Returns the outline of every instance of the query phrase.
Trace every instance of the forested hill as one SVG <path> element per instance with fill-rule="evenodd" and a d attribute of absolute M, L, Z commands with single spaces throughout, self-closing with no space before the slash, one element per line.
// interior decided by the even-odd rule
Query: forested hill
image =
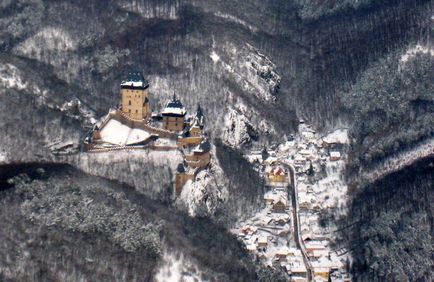
<path fill-rule="evenodd" d="M 412 165 L 364 187 L 359 187 L 359 191 L 353 191 L 349 212 L 347 217 L 341 221 L 340 227 L 343 240 L 353 255 L 354 262 L 353 271 L 358 281 L 431 281 L 433 277 L 432 266 L 433 268 L 434 212 L 433 207 L 434 195 L 434 158 L 430 157 L 419 161 Z"/>

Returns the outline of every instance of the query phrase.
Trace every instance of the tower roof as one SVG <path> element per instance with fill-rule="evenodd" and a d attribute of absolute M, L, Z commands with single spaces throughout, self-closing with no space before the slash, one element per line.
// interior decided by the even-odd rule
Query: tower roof
<path fill-rule="evenodd" d="M 131 89 L 129 88 L 140 89 L 145 89 L 149 86 L 149 82 L 145 79 L 141 72 L 137 71 L 129 71 L 127 75 L 127 79 L 121 82 L 121 88 L 126 88 Z"/>
<path fill-rule="evenodd" d="M 203 128 L 204 124 L 204 117 L 203 112 L 199 104 L 198 103 L 196 112 L 193 118 L 192 126 L 196 126 L 202 128 Z"/>
<path fill-rule="evenodd" d="M 211 145 L 208 140 L 205 139 L 198 145 L 197 146 L 193 151 L 196 153 L 205 153 L 210 151 L 211 149 Z"/>
<path fill-rule="evenodd" d="M 177 98 L 175 94 L 174 94 L 173 98 L 167 102 L 166 106 L 162 112 L 162 115 L 165 116 L 173 116 L 171 115 L 178 116 L 185 116 L 186 112 L 186 111 L 183 105 L 179 99 Z"/>

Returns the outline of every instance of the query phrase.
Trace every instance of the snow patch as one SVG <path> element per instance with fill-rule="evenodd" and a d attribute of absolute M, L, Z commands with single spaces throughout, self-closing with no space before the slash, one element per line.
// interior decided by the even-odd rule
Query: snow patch
<path fill-rule="evenodd" d="M 338 129 L 330 133 L 323 137 L 323 141 L 327 142 L 328 143 L 348 144 L 349 144 L 348 131 L 348 129 Z"/>
<path fill-rule="evenodd" d="M 72 38 L 68 32 L 60 28 L 54 27 L 46 27 L 38 32 L 32 37 L 27 39 L 19 45 L 16 49 L 19 53 L 27 55 L 40 54 L 47 50 L 64 51 L 75 50 L 77 43 Z M 35 56 L 38 58 L 41 56 Z"/>
<path fill-rule="evenodd" d="M 248 29 L 253 32 L 257 32 L 258 30 L 257 28 L 238 18 L 232 15 L 228 14 L 224 14 L 220 12 L 216 12 L 218 13 L 215 13 L 215 16 L 225 19 L 238 24 Z"/>
<path fill-rule="evenodd" d="M 123 146 L 140 142 L 145 140 L 150 137 L 149 133 L 141 129 L 136 129 L 138 128 L 133 129 L 129 127 L 114 119 L 111 119 L 103 128 L 101 131 L 101 137 L 102 141 L 108 143 Z"/>
<path fill-rule="evenodd" d="M 9 64 L 0 64 L 0 85 L 1 85 L 5 88 L 21 90 L 25 89 L 27 87 L 27 83 L 22 80 L 21 73 L 19 69 L 13 65 Z"/>
<path fill-rule="evenodd" d="M 8 161 L 8 155 L 6 151 L 2 149 L 0 149 L 0 164 L 5 163 Z"/>
<path fill-rule="evenodd" d="M 188 282 L 201 281 L 201 273 L 202 273 L 196 264 L 193 263 L 189 260 L 182 254 L 176 254 L 173 252 L 164 251 L 162 258 L 162 265 L 157 271 L 155 278 L 156 282 L 164 282 L 168 281 L 179 282 Z"/>
<path fill-rule="evenodd" d="M 405 54 L 401 57 L 400 62 L 405 63 L 409 61 L 409 60 L 413 58 L 419 53 L 424 54 L 428 54 L 434 57 L 434 49 L 431 48 L 426 46 L 423 46 L 419 44 L 416 45 L 416 46 L 407 50 Z"/>
<path fill-rule="evenodd" d="M 122 7 L 124 9 L 131 12 L 138 13 L 142 18 L 149 19 L 157 18 L 160 19 L 169 19 L 174 20 L 178 18 L 177 11 L 178 13 L 178 6 L 170 3 L 170 1 L 165 3 L 162 0 L 161 3 L 150 1 L 133 1 L 135 2 L 128 1 L 128 3 L 123 4 Z"/>
<path fill-rule="evenodd" d="M 219 60 L 220 62 L 220 57 L 218 55 L 215 51 L 212 51 L 210 55 L 210 58 L 214 61 L 212 62 L 217 63 Z"/>
<path fill-rule="evenodd" d="M 96 123 L 97 121 L 95 118 L 95 113 L 89 108 L 81 102 L 78 98 L 75 98 L 71 100 L 66 102 L 59 108 L 61 112 L 66 112 L 68 116 L 78 119 L 81 117 L 88 123 L 92 125 Z"/>

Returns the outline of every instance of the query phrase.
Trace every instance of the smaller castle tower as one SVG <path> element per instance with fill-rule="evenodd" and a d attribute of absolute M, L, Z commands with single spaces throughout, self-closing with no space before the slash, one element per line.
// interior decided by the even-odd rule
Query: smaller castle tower
<path fill-rule="evenodd" d="M 191 121 L 190 128 L 189 133 L 190 131 L 190 136 L 194 137 L 198 137 L 202 136 L 202 132 L 204 125 L 204 116 L 201 108 L 199 104 L 198 103 L 196 112 Z"/>
<path fill-rule="evenodd" d="M 161 114 L 163 118 L 163 128 L 175 132 L 179 132 L 183 130 L 185 125 L 185 119 L 186 111 L 183 105 L 179 99 L 174 94 L 172 99 L 167 103 L 164 109 Z"/>
<path fill-rule="evenodd" d="M 151 113 L 149 103 L 149 95 L 148 91 L 149 85 L 148 81 L 146 80 L 140 72 L 134 71 L 136 72 L 129 72 L 126 80 L 121 82 L 121 94 L 122 112 L 127 116 L 132 119 L 137 120 L 143 120 L 148 118 Z"/>

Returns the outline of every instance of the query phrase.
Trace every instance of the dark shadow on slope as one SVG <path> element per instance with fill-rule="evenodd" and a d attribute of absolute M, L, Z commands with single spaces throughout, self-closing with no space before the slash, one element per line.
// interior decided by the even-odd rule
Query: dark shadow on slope
<path fill-rule="evenodd" d="M 434 264 L 434 248 L 432 244 L 434 235 L 434 208 L 432 204 L 434 200 L 434 158 L 428 158 L 418 162 L 365 187 L 360 187 L 360 191 L 353 194 L 347 217 L 340 222 L 341 230 L 340 234 L 354 257 L 353 271 L 358 281 L 431 281 L 433 277 L 432 268 Z"/>

